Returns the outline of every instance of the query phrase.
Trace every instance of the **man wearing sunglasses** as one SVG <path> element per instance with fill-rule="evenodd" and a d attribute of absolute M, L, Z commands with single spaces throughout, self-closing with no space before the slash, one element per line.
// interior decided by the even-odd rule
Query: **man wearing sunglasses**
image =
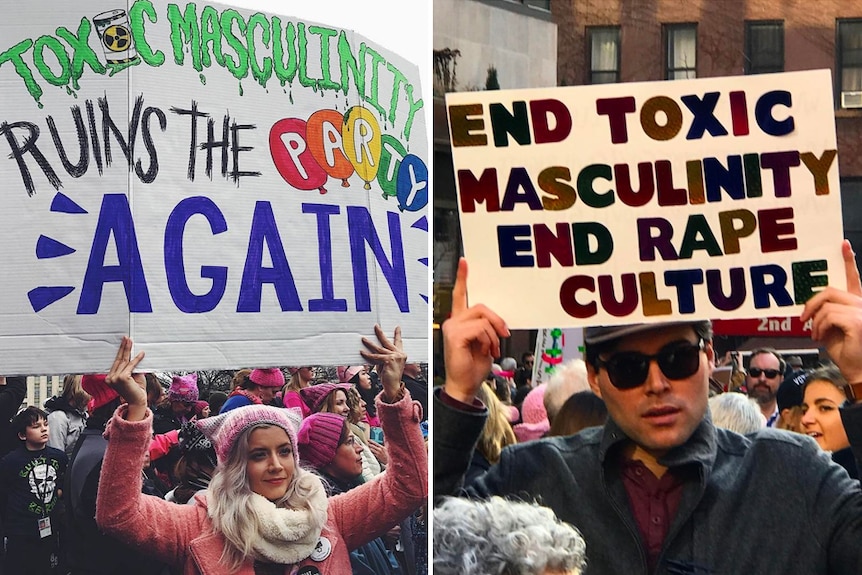
<path fill-rule="evenodd" d="M 774 350 L 763 347 L 752 352 L 746 376 L 746 387 L 749 397 L 754 398 L 767 422 L 767 427 L 774 427 L 779 415 L 777 403 L 777 392 L 785 373 L 785 360 Z"/>
<path fill-rule="evenodd" d="M 587 543 L 587 574 L 712 574 L 725 573 L 815 575 L 862 573 L 862 491 L 843 469 L 831 462 L 808 437 L 769 429 L 745 437 L 714 427 L 707 413 L 708 382 L 714 358 L 710 321 L 588 328 L 584 333 L 590 388 L 605 401 L 610 419 L 603 428 L 591 428 L 569 437 L 552 437 L 505 448 L 499 462 L 464 489 L 463 475 L 485 420 L 485 408 L 474 395 L 508 331 L 505 321 L 483 304 L 466 306 L 466 261 L 460 261 L 451 317 L 443 326 L 447 379 L 443 390 L 435 390 L 434 496 L 457 494 L 479 497 L 500 495 L 538 501 L 554 510 L 559 518 L 578 527 Z M 862 289 L 848 242 L 843 249 L 850 292 L 826 288 L 806 307 L 802 320 L 813 318 L 812 336 L 820 338 L 849 381 L 862 382 Z M 862 407 L 842 411 L 860 429 Z M 806 526 L 802 529 L 775 530 L 776 526 Z"/>

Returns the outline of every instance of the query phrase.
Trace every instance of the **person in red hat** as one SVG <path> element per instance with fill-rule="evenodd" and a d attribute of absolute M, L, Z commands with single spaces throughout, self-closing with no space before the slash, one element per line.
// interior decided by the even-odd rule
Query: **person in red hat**
<path fill-rule="evenodd" d="M 419 425 L 419 410 L 400 381 L 406 359 L 398 327 L 392 340 L 386 337 L 379 326 L 374 326 L 379 344 L 363 338 L 365 359 L 379 364 L 385 389 L 377 400 L 391 461 L 397 462 L 397 473 L 387 473 L 344 494 L 327 499 L 321 479 L 301 466 L 295 428 L 286 409 L 257 404 L 239 407 L 196 423 L 213 445 L 219 463 L 205 494 L 194 496 L 194 505 L 177 505 L 139 493 L 140 474 L 135 468 L 143 459 L 152 433 L 152 418 L 143 388 L 131 375 L 145 354 L 131 357 L 132 340 L 124 337 L 107 380 L 128 402 L 113 415 L 96 508 L 96 520 L 102 531 L 146 548 L 148 552 L 186 574 L 325 573 L 344 574 L 352 572 L 348 553 L 383 533 L 421 506 L 427 498 L 427 458 Z"/>
<path fill-rule="evenodd" d="M 276 393 L 284 384 L 284 376 L 279 368 L 268 368 L 264 369 L 253 369 L 230 394 L 227 400 L 221 408 L 220 413 L 224 413 L 242 406 L 251 405 L 270 405 Z"/>

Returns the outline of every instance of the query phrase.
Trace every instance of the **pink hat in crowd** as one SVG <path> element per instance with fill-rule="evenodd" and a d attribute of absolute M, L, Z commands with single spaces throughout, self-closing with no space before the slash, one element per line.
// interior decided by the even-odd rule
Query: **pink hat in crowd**
<path fill-rule="evenodd" d="M 298 449 L 304 462 L 318 471 L 331 463 L 335 456 L 344 428 L 347 424 L 347 418 L 331 413 L 314 413 L 303 420 L 298 433 Z"/>
<path fill-rule="evenodd" d="M 541 384 L 529 392 L 522 403 L 521 410 L 522 423 L 515 425 L 513 429 L 519 442 L 527 441 L 543 437 L 550 429 L 550 425 L 544 405 L 543 401 L 546 384 Z"/>
<path fill-rule="evenodd" d="M 291 376 L 296 374 L 301 368 L 299 367 L 288 367 L 287 369 L 289 373 Z"/>
<path fill-rule="evenodd" d="M 363 366 L 339 366 L 337 369 L 337 374 L 340 382 L 345 383 L 349 383 L 353 378 L 357 374 L 365 367 Z"/>
<path fill-rule="evenodd" d="M 109 403 L 120 396 L 117 392 L 106 384 L 106 374 L 87 374 L 82 376 L 82 387 L 92 397 L 91 402 L 91 409 L 95 410 Z"/>
<path fill-rule="evenodd" d="M 169 401 L 177 401 L 191 404 L 199 400 L 199 391 L 197 385 L 197 373 L 192 373 L 182 376 L 177 375 L 173 377 L 167 393 Z"/>
<path fill-rule="evenodd" d="M 276 368 L 267 368 L 265 369 L 254 369 L 249 376 L 249 380 L 260 386 L 267 387 L 282 387 L 285 382 L 284 376 L 280 369 Z"/>
<path fill-rule="evenodd" d="M 351 384 L 341 383 L 331 383 L 327 382 L 307 387 L 300 390 L 300 395 L 304 402 L 308 405 L 312 412 L 317 412 L 324 402 L 329 394 L 334 392 L 339 389 L 344 390 L 345 394 L 352 386 Z"/>
<path fill-rule="evenodd" d="M 285 409 L 269 406 L 253 404 L 242 406 L 219 415 L 199 420 L 195 424 L 213 445 L 219 462 L 226 461 L 238 436 L 244 431 L 258 425 L 267 425 L 281 427 L 288 435 L 292 445 L 296 446 L 296 430 L 290 416 Z M 295 448 L 293 451 L 295 463 L 299 464 L 299 457 Z"/>

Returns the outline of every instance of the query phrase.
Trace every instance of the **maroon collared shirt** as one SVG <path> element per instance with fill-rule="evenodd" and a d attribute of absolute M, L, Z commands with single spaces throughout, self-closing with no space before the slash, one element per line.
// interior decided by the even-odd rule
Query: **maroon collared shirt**
<path fill-rule="evenodd" d="M 659 479 L 639 460 L 624 460 L 622 464 L 622 480 L 627 492 L 631 509 L 647 551 L 649 570 L 654 570 L 671 523 L 677 512 L 682 495 L 684 483 L 680 473 L 670 469 Z"/>

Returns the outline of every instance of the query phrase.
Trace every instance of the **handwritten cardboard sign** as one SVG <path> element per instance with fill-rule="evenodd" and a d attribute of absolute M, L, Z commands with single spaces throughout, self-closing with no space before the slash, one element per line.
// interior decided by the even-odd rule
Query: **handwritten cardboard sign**
<path fill-rule="evenodd" d="M 361 335 L 372 336 L 375 322 L 391 333 L 400 324 L 410 358 L 427 361 L 428 301 L 427 140 L 418 67 L 356 33 L 314 22 L 204 2 L 84 0 L 60 5 L 50 0 L 23 3 L 0 27 L 0 157 L 3 285 L 0 295 L 0 373 L 102 372 L 109 367 L 121 334 L 129 334 L 147 354 L 144 369 L 189 369 L 358 362 Z"/>
<path fill-rule="evenodd" d="M 802 304 L 823 285 L 845 286 L 839 243 L 842 238 L 837 151 L 829 70 L 770 75 L 576 87 L 449 94 L 447 100 L 464 247 L 470 266 L 468 291 L 472 302 L 482 302 L 503 315 L 511 328 L 531 328 L 657 322 L 680 318 L 744 318 L 799 314 Z"/>

